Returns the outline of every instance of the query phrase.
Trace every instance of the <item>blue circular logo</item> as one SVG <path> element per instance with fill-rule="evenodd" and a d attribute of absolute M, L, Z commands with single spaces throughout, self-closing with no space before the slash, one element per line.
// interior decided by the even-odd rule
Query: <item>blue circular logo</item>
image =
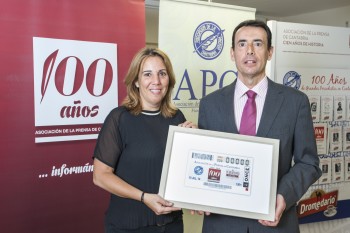
<path fill-rule="evenodd" d="M 196 166 L 194 169 L 194 173 L 197 175 L 201 175 L 203 172 L 203 167 L 199 166 Z"/>
<path fill-rule="evenodd" d="M 195 52 L 201 57 L 206 60 L 212 60 L 218 57 L 221 53 L 224 47 L 224 38 L 223 34 L 224 30 L 221 30 L 221 29 L 216 23 L 208 21 L 201 23 L 196 29 L 193 36 L 193 44 L 195 49 L 194 53 Z"/>
<path fill-rule="evenodd" d="M 283 82 L 284 85 L 292 87 L 296 89 L 299 89 L 301 84 L 301 75 L 294 71 L 289 71 L 284 75 Z"/>

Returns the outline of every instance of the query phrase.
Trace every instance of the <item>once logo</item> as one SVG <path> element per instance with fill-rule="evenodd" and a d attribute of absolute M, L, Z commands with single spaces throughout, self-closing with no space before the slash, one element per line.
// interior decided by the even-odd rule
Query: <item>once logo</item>
<path fill-rule="evenodd" d="M 244 180 L 245 182 L 249 182 L 250 168 L 247 166 L 246 165 L 244 172 Z"/>
<path fill-rule="evenodd" d="M 245 190 L 248 191 L 249 191 L 249 185 L 250 181 L 249 183 L 250 177 L 250 169 L 247 165 L 244 170 L 244 176 L 243 180 L 244 179 L 243 183 L 243 187 L 245 187 Z"/>

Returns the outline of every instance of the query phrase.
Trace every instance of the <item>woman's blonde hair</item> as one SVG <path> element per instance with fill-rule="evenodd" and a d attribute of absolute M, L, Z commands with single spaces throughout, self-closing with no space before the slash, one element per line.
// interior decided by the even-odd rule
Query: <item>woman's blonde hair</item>
<path fill-rule="evenodd" d="M 124 106 L 133 114 L 136 115 L 140 114 L 142 110 L 142 104 L 140 94 L 138 89 L 135 84 L 138 80 L 138 76 L 141 68 L 148 57 L 152 57 L 156 56 L 160 57 L 163 61 L 165 65 L 167 73 L 169 77 L 169 83 L 168 87 L 167 92 L 161 103 L 160 109 L 161 113 L 164 117 L 171 117 L 175 115 L 177 109 L 171 100 L 171 96 L 175 83 L 175 77 L 170 59 L 164 52 L 157 48 L 143 48 L 137 52 L 132 61 L 129 68 L 125 78 L 124 83 L 127 89 L 127 95 L 122 104 Z"/>

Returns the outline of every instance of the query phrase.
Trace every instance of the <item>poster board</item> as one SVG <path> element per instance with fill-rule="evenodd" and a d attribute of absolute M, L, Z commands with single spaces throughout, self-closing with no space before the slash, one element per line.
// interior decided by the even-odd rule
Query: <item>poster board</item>
<path fill-rule="evenodd" d="M 176 78 L 176 83 L 173 92 L 173 102 L 185 115 L 187 119 L 197 123 L 200 99 L 208 94 L 233 82 L 236 77 L 236 68 L 230 57 L 230 49 L 232 45 L 232 33 L 234 29 L 241 21 L 249 19 L 255 19 L 255 9 L 251 8 L 230 5 L 194 0 L 160 0 L 159 25 L 159 48 L 165 51 L 169 56 L 172 62 Z"/>
<path fill-rule="evenodd" d="M 93 162 L 92 155 L 96 141 L 92 137 L 78 138 L 76 133 L 71 132 L 71 137 L 63 140 L 36 142 L 36 119 L 53 120 L 53 114 L 55 122 L 46 122 L 44 127 L 51 125 L 60 129 L 68 125 L 72 128 L 86 130 L 99 127 L 103 122 L 104 115 L 96 122 L 91 115 L 75 115 L 73 122 L 66 119 L 60 121 L 60 109 L 79 108 L 85 114 L 88 107 L 99 106 L 101 115 L 105 114 L 125 97 L 126 90 L 123 84 L 123 78 L 134 54 L 145 45 L 145 3 L 141 0 L 125 0 L 121 1 L 107 0 L 48 1 L 44 0 L 28 1 L 13 0 L 3 1 L 0 10 L 0 28 L 2 33 L 0 40 L 0 106 L 2 110 L 1 125 L 1 146 L 2 150 L 0 168 L 1 172 L 0 181 L 1 187 L 0 198 L 1 202 L 0 215 L 1 232 L 49 232 L 53 233 L 68 232 L 102 232 L 104 215 L 108 202 L 109 193 L 94 185 L 92 181 Z M 103 75 L 91 75 L 90 82 L 95 76 L 98 81 L 86 85 L 85 81 L 90 67 L 91 74 L 95 74 L 93 67 L 99 67 L 110 63 L 113 71 L 113 82 L 108 90 L 112 91 L 108 99 L 109 104 L 104 105 L 107 100 L 100 102 L 99 97 L 103 88 L 91 89 L 94 85 L 101 84 Z M 84 68 L 76 77 L 74 71 L 64 78 L 68 87 L 72 87 L 75 79 L 83 77 L 84 82 L 79 88 L 62 91 L 61 86 L 56 89 L 54 74 L 63 74 L 56 71 L 60 63 L 63 67 L 65 58 L 71 64 L 81 63 Z M 39 82 L 49 77 L 50 81 L 46 87 Z M 41 96 L 45 93 L 43 101 L 35 102 L 36 95 Z M 39 134 L 47 138 L 59 135 Z M 45 67 L 53 72 L 43 72 Z M 56 51 L 58 56 L 49 56 Z M 38 113 L 35 108 L 42 108 Z M 94 60 L 98 60 L 95 66 Z M 76 91 L 75 95 L 69 95 Z M 45 107 L 39 105 L 45 103 Z"/>
<path fill-rule="evenodd" d="M 348 165 L 350 152 L 347 148 L 350 140 L 349 127 L 349 117 L 350 69 L 350 29 L 337 27 L 269 21 L 268 24 L 272 31 L 273 38 L 274 54 L 272 59 L 267 66 L 267 74 L 275 81 L 299 90 L 307 94 L 309 98 L 314 124 L 320 167 L 323 172 L 322 177 L 313 185 L 309 189 L 301 199 L 298 205 L 299 221 L 305 223 L 323 221 L 350 217 L 348 209 L 350 202 L 350 187 Z"/>

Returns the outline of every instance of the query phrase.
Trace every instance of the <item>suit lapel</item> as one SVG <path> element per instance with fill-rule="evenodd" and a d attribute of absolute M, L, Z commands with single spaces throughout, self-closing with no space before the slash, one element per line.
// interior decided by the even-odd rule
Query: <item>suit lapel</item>
<path fill-rule="evenodd" d="M 284 100 L 284 96 L 280 93 L 280 89 L 277 84 L 276 86 L 269 78 L 268 81 L 268 89 L 264 106 L 259 126 L 257 133 L 257 136 L 264 137 L 266 137 L 275 120 L 276 117 L 281 108 L 282 104 Z"/>
<path fill-rule="evenodd" d="M 235 122 L 234 105 L 234 92 L 235 88 L 236 80 L 226 88 L 225 89 L 222 94 L 223 94 L 223 98 L 222 100 L 223 104 L 219 104 L 220 108 L 224 121 L 221 123 L 225 125 L 224 129 L 225 128 L 227 128 L 229 132 L 234 133 L 238 133 L 238 130 Z"/>

